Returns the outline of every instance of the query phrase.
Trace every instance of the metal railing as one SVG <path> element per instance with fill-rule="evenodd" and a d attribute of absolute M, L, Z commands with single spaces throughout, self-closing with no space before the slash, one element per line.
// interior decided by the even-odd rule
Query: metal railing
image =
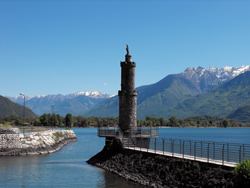
<path fill-rule="evenodd" d="M 131 139 L 134 139 L 134 137 L 158 137 L 159 133 L 159 129 L 157 128 L 138 128 L 135 130 L 130 130 L 129 132 L 129 136 L 133 138 Z M 118 134 L 123 134 L 120 128 L 118 127 L 98 127 L 98 136 L 101 137 L 116 137 L 120 135 Z"/>
<path fill-rule="evenodd" d="M 114 137 L 118 136 L 119 138 L 120 133 L 119 128 L 115 127 L 107 127 L 109 128 L 105 127 L 98 127 L 98 136 L 101 137 Z"/>
<path fill-rule="evenodd" d="M 137 135 L 139 136 L 143 136 L 141 137 L 145 136 L 154 137 L 158 137 L 159 133 L 159 128 L 149 127 L 151 128 L 137 128 Z"/>
<path fill-rule="evenodd" d="M 188 140 L 172 138 L 151 138 L 149 141 L 144 138 L 142 136 L 134 147 L 128 149 L 132 149 L 144 151 L 152 153 L 167 154 L 174 157 L 177 156 L 180 158 L 184 158 L 201 161 L 213 163 L 219 162 L 221 165 L 225 165 L 225 163 L 240 163 L 244 159 L 250 159 L 250 144 L 227 143 L 221 142 L 200 141 L 194 140 Z"/>
<path fill-rule="evenodd" d="M 98 136 L 101 137 L 113 137 L 120 140 L 121 143 L 123 147 L 131 147 L 136 146 L 138 141 L 137 139 L 142 137 L 145 138 L 151 138 L 158 137 L 159 129 L 157 128 L 144 128 L 132 129 L 125 133 L 123 133 L 121 129 L 118 127 L 98 127 Z"/>
<path fill-rule="evenodd" d="M 136 130 L 130 130 L 130 134 L 129 132 L 130 135 L 129 136 L 131 139 L 134 145 L 136 145 L 136 132 L 137 134 Z"/>
<path fill-rule="evenodd" d="M 203 141 L 172 138 L 157 138 L 159 133 L 157 128 L 139 128 L 136 130 L 131 130 L 127 136 L 124 136 L 123 133 L 119 127 L 103 128 L 99 127 L 98 130 L 98 136 L 109 137 L 114 137 L 120 140 L 125 148 L 143 151 L 176 157 L 180 158 L 184 158 L 188 159 L 223 165 L 232 166 L 240 162 L 245 159 L 250 159 L 250 144 L 229 143 L 223 142 Z M 130 140 L 129 142 L 128 137 Z"/>

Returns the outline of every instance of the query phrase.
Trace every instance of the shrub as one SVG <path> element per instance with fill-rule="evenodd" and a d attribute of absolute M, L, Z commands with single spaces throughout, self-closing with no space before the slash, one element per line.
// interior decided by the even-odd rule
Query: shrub
<path fill-rule="evenodd" d="M 249 187 L 250 183 L 250 161 L 246 159 L 244 159 L 241 163 L 237 164 L 235 168 L 235 172 L 236 176 L 235 175 L 236 181 L 237 186 L 242 187 L 240 188 Z"/>

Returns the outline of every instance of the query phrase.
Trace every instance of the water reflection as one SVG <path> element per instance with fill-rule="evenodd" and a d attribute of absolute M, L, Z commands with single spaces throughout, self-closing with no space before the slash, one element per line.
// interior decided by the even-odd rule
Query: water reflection
<path fill-rule="evenodd" d="M 38 175 L 39 173 L 39 164 L 42 159 L 46 157 L 47 156 L 21 156 L 17 157 L 0 157 L 0 176 L 2 180 L 0 183 L 3 187 L 8 185 L 10 187 L 26 187 L 26 182 L 27 172 L 31 178 L 33 175 L 34 177 Z"/>

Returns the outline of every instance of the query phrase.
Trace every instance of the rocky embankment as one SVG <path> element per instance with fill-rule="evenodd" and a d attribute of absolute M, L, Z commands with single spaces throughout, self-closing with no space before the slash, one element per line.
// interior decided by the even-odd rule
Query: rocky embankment
<path fill-rule="evenodd" d="M 118 144 L 114 144 L 111 146 L 105 146 L 102 151 L 87 161 L 90 164 L 94 165 L 103 169 L 109 172 L 114 173 L 126 179 L 131 181 L 136 182 L 147 187 L 167 187 L 174 187 L 178 188 L 183 187 L 193 187 L 203 187 L 210 188 L 219 187 L 236 187 L 234 180 L 235 173 L 233 168 L 226 167 L 198 162 L 181 159 L 135 151 L 122 149 Z"/>
<path fill-rule="evenodd" d="M 65 145 L 70 142 L 77 141 L 77 138 L 73 130 L 51 130 L 38 132 L 24 133 L 25 134 L 20 133 L 19 129 L 13 129 L 9 128 L 11 129 L 0 129 L 0 156 L 11 156 L 26 155 L 49 154 L 55 152 L 59 150 Z"/>

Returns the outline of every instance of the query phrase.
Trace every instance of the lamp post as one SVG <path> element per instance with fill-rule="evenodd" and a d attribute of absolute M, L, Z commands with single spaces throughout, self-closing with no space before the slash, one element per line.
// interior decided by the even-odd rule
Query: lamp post
<path fill-rule="evenodd" d="M 52 104 L 52 117 L 51 115 L 52 119 L 52 131 L 53 129 L 53 116 L 54 104 Z"/>
<path fill-rule="evenodd" d="M 23 115 L 23 124 L 24 126 L 25 113 L 25 94 L 24 93 L 20 93 L 20 96 L 21 94 L 24 98 L 24 102 Z"/>

